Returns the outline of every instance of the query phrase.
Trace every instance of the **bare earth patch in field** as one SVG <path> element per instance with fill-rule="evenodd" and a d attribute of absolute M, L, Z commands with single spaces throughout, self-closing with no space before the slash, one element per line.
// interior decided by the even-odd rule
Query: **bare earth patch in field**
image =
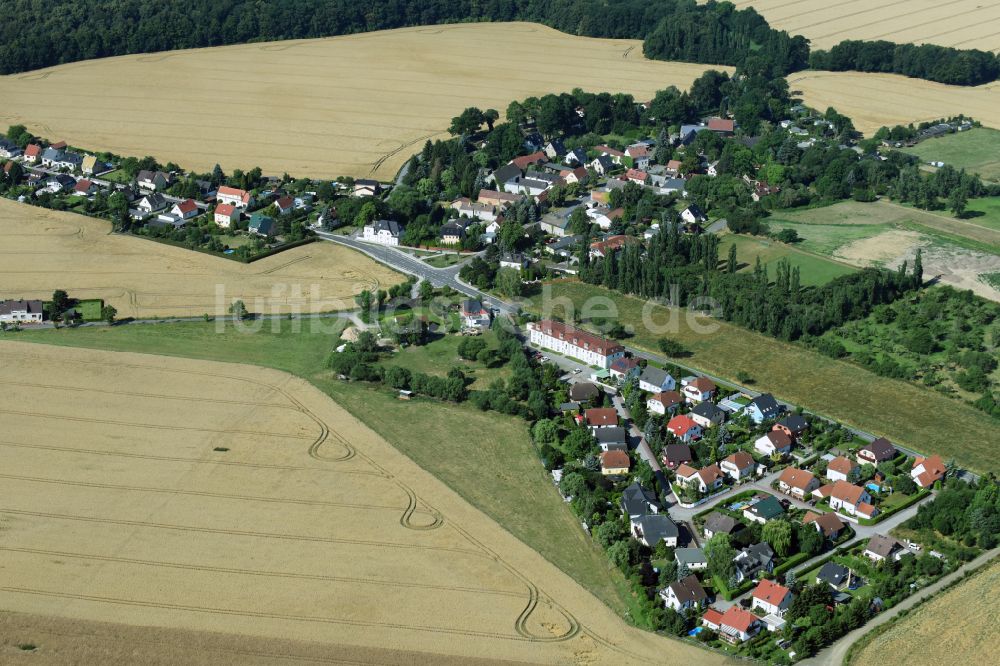
<path fill-rule="evenodd" d="M 291 249 L 248 265 L 139 238 L 109 234 L 111 223 L 80 215 L 53 211 L 0 199 L 0 282 L 4 298 L 50 298 L 54 289 L 63 288 L 76 298 L 102 298 L 117 308 L 120 317 L 223 314 L 231 301 L 242 298 L 251 312 L 312 312 L 353 307 L 353 296 L 364 289 L 384 288 L 402 281 L 401 276 L 360 253 L 323 241 Z M 225 296 L 217 303 L 217 290 L 220 286 Z"/>
<path fill-rule="evenodd" d="M 835 253 L 835 257 L 855 265 L 865 266 L 875 264 L 886 264 L 921 242 L 921 235 L 914 232 L 898 230 L 884 232 L 874 237 L 852 242 L 842 247 Z"/>
<path fill-rule="evenodd" d="M 996 660 L 996 643 L 989 637 L 1000 621 L 1000 606 L 996 602 L 1000 589 L 1000 562 L 995 561 L 987 569 L 941 594 L 936 598 L 922 605 L 906 617 L 894 623 L 890 629 L 874 639 L 854 656 L 850 663 L 870 666 L 894 666 L 898 664 L 985 664 Z"/>
<path fill-rule="evenodd" d="M 444 138 L 451 118 L 470 105 L 504 111 L 511 100 L 581 88 L 595 92 L 628 92 L 643 100 L 671 84 L 684 89 L 710 66 L 645 60 L 639 40 L 594 39 L 567 35 L 541 25 L 526 23 L 482 23 L 404 29 L 321 39 L 245 45 L 100 59 L 0 78 L 1 119 L 7 123 L 20 122 L 47 137 L 98 150 L 105 149 L 128 155 L 150 155 L 205 172 L 219 162 L 227 171 L 259 165 L 265 173 L 320 177 L 373 175 L 387 180 L 428 138 Z M 62 103 L 69 98 L 75 101 L 71 108 Z"/>
<path fill-rule="evenodd" d="M 740 0 L 733 3 L 739 8 L 754 7 L 773 27 L 807 37 L 815 48 L 828 48 L 846 39 L 867 40 L 886 40 L 898 43 L 929 43 L 967 49 L 975 48 L 988 51 L 1000 49 L 996 26 L 1000 18 L 1000 5 L 979 0 L 952 0 L 944 3 L 933 0 L 907 0 L 903 4 L 896 0 L 846 0 L 839 2 L 824 0 Z"/>
<path fill-rule="evenodd" d="M 0 342 L 0 382 L 18 389 L 4 393 L 0 480 L 0 607 L 15 612 L 77 620 L 249 636 L 361 648 L 425 652 L 424 662 L 435 662 L 434 655 L 552 663 L 663 662 L 664 653 L 695 663 L 723 663 L 723 658 L 631 628 L 568 577 L 472 507 L 307 382 L 281 372 L 240 365 Z M 403 653 L 388 663 L 408 661 Z"/>
<path fill-rule="evenodd" d="M 788 75 L 789 88 L 794 91 L 800 91 L 805 103 L 816 108 L 825 109 L 831 106 L 852 119 L 857 129 L 870 136 L 882 126 L 913 123 L 964 114 L 970 116 L 990 127 L 1000 128 L 1000 81 L 976 87 L 951 86 L 892 74 L 806 71 Z"/>

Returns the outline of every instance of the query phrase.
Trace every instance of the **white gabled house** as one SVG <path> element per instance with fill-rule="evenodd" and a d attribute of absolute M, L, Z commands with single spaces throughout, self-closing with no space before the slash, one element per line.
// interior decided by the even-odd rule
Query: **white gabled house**
<path fill-rule="evenodd" d="M 361 240 L 366 242 L 379 244 L 389 246 L 399 246 L 404 229 L 404 226 L 393 220 L 376 220 L 364 226 Z"/>

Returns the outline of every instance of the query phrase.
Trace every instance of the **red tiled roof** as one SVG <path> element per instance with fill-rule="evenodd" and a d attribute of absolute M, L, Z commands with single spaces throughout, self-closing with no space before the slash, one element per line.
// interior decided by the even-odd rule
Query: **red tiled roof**
<path fill-rule="evenodd" d="M 594 146 L 594 150 L 600 153 L 608 155 L 614 157 L 621 157 L 625 155 L 625 153 L 619 150 L 610 147 L 605 145 Z"/>
<path fill-rule="evenodd" d="M 67 143 L 64 141 L 57 141 L 59 142 L 52 143 L 50 146 L 52 149 L 59 150 L 63 149 L 67 147 Z"/>
<path fill-rule="evenodd" d="M 856 512 L 860 515 L 864 517 L 871 518 L 876 510 L 876 507 L 873 505 L 865 502 L 861 502 L 856 508 Z"/>
<path fill-rule="evenodd" d="M 744 469 L 755 464 L 753 457 L 745 451 L 740 451 L 731 455 L 724 460 L 724 462 L 728 462 L 734 465 L 739 469 Z"/>
<path fill-rule="evenodd" d="M 618 249 L 628 244 L 637 244 L 641 241 L 634 237 L 622 235 L 611 236 L 604 240 L 591 243 L 590 248 L 605 254 L 610 251 Z"/>
<path fill-rule="evenodd" d="M 923 488 L 929 487 L 946 475 L 946 467 L 943 461 L 939 455 L 934 455 L 926 458 L 917 457 L 913 464 L 913 469 L 916 469 L 922 465 L 924 471 L 915 477 L 916 482 Z"/>
<path fill-rule="evenodd" d="M 791 446 L 792 440 L 784 431 L 777 430 L 769 431 L 766 436 L 776 448 L 785 448 Z"/>
<path fill-rule="evenodd" d="M 289 196 L 286 196 L 281 198 L 277 199 L 276 204 L 279 209 L 287 209 L 292 207 L 294 202 L 293 198 Z"/>
<path fill-rule="evenodd" d="M 197 206 L 193 199 L 189 198 L 182 202 L 176 204 L 178 208 L 182 214 L 186 214 L 195 210 L 197 210 Z"/>
<path fill-rule="evenodd" d="M 644 183 L 648 178 L 648 174 L 641 170 L 632 168 L 627 171 L 625 175 L 627 179 L 632 180 L 638 180 Z"/>
<path fill-rule="evenodd" d="M 670 419 L 667 425 L 667 429 L 676 436 L 682 436 L 687 433 L 690 429 L 698 426 L 688 415 L 677 415 Z"/>
<path fill-rule="evenodd" d="M 513 164 L 523 171 L 530 165 L 547 161 L 547 156 L 543 151 L 538 151 L 534 153 L 516 158 L 512 160 Z"/>
<path fill-rule="evenodd" d="M 38 157 L 41 153 L 41 146 L 37 144 L 29 144 L 25 149 L 24 153 L 26 157 Z"/>
<path fill-rule="evenodd" d="M 627 155 L 634 158 L 637 157 L 647 157 L 649 154 L 649 149 L 645 146 L 630 146 L 625 151 Z"/>
<path fill-rule="evenodd" d="M 722 474 L 720 469 L 717 464 L 711 464 L 699 470 L 698 474 L 701 479 L 706 485 L 710 485 L 718 479 L 722 478 Z"/>
<path fill-rule="evenodd" d="M 690 466 L 685 463 L 683 463 L 677 467 L 676 473 L 679 478 L 689 478 L 696 474 L 697 474 L 697 470 Z"/>
<path fill-rule="evenodd" d="M 789 467 L 785 469 L 779 477 L 779 481 L 790 487 L 805 491 L 815 480 L 815 476 L 809 471 Z"/>
<path fill-rule="evenodd" d="M 628 455 L 625 451 L 615 450 L 611 450 L 602 453 L 600 457 L 602 468 L 607 469 L 629 469 L 631 461 Z"/>
<path fill-rule="evenodd" d="M 707 125 L 710 130 L 715 131 L 720 131 L 733 132 L 735 128 L 735 121 L 719 118 L 711 118 Z"/>
<path fill-rule="evenodd" d="M 815 523 L 826 537 L 831 537 L 840 532 L 845 527 L 845 523 L 834 513 L 823 513 L 819 514 L 810 511 L 806 513 L 803 519 L 803 524 L 808 524 Z"/>
<path fill-rule="evenodd" d="M 692 386 L 702 393 L 714 392 L 718 388 L 711 380 L 706 377 L 698 377 L 687 385 Z"/>
<path fill-rule="evenodd" d="M 828 470 L 832 470 L 847 475 L 858 466 L 855 461 L 854 461 L 842 456 L 839 456 L 831 460 L 828 466 Z"/>
<path fill-rule="evenodd" d="M 232 216 L 235 210 L 235 206 L 229 204 L 219 203 L 215 210 L 215 214 L 218 214 L 230 217 Z"/>
<path fill-rule="evenodd" d="M 848 502 L 852 505 L 856 505 L 861 501 L 861 497 L 864 492 L 863 488 L 842 480 L 838 480 L 833 484 L 830 495 L 844 502 Z"/>
<path fill-rule="evenodd" d="M 667 391 L 655 394 L 650 398 L 661 403 L 666 408 L 679 404 L 683 401 L 683 396 L 676 391 Z"/>
<path fill-rule="evenodd" d="M 79 192 L 85 192 L 89 190 L 93 184 L 89 179 L 80 179 L 74 187 L 74 191 Z"/>
<path fill-rule="evenodd" d="M 683 163 L 679 160 L 674 159 L 667 162 L 666 168 L 670 170 L 679 171 L 681 168 L 682 164 Z"/>
<path fill-rule="evenodd" d="M 233 196 L 242 198 L 248 193 L 244 190 L 231 187 L 227 186 L 220 186 L 217 191 L 217 196 L 220 195 Z"/>
<path fill-rule="evenodd" d="M 595 426 L 614 426 L 618 424 L 618 416 L 617 411 L 613 408 L 592 408 L 585 411 L 585 417 L 588 425 Z"/>
<path fill-rule="evenodd" d="M 724 617 L 722 613 L 715 609 L 708 609 L 704 614 L 702 618 L 703 622 L 706 622 L 718 626 L 720 625 Z"/>
<path fill-rule="evenodd" d="M 751 613 L 742 609 L 737 606 L 731 606 L 723 615 L 719 624 L 729 627 L 741 632 L 747 632 L 753 624 L 757 621 L 757 617 Z"/>
<path fill-rule="evenodd" d="M 563 323 L 551 320 L 543 320 L 538 322 L 532 322 L 528 324 L 529 329 L 540 330 L 543 334 L 566 341 L 576 347 L 597 353 L 605 356 L 624 351 L 624 347 L 618 343 Z"/>
<path fill-rule="evenodd" d="M 779 606 L 789 593 L 789 589 L 770 580 L 765 579 L 760 581 L 758 585 L 753 592 L 752 596 L 774 606 Z"/>

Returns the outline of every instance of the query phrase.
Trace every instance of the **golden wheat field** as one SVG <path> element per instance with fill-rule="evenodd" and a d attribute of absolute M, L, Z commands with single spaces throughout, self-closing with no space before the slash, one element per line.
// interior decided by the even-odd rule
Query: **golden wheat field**
<path fill-rule="evenodd" d="M 0 439 L 0 607 L 8 611 L 83 620 L 419 652 L 471 658 L 502 658 L 535 663 L 722 662 L 720 657 L 631 628 L 576 583 L 463 500 L 308 383 L 281 372 L 254 367 L 152 356 L 0 342 L 0 382 L 7 387 L 0 413 L 4 425 Z"/>
<path fill-rule="evenodd" d="M 646 99 L 669 84 L 685 88 L 709 66 L 645 60 L 640 41 L 593 39 L 570 36 L 540 25 L 524 23 L 482 23 L 395 30 L 321 39 L 245 45 L 93 60 L 0 78 L 0 120 L 23 123 L 44 137 L 64 139 L 74 145 L 132 155 L 150 155 L 196 170 L 210 170 L 217 162 L 227 170 L 258 165 L 267 173 L 332 177 L 344 175 L 390 178 L 427 138 L 444 137 L 451 118 L 470 105 L 504 111 L 511 100 L 580 88 L 592 91 L 628 92 Z"/>
<path fill-rule="evenodd" d="M 358 252 L 323 241 L 297 247 L 248 265 L 139 238 L 109 234 L 110 224 L 98 219 L 25 205 L 0 198 L 0 283 L 7 298 L 50 298 L 54 289 L 66 289 L 74 299 L 102 298 L 117 309 L 120 317 L 144 317 L 174 315 L 224 314 L 232 300 L 243 299 L 251 313 L 315 312 L 354 307 L 352 297 L 363 289 L 384 288 L 403 281 L 401 276 Z"/>
<path fill-rule="evenodd" d="M 897 75 L 851 72 L 833 72 L 806 71 L 788 75 L 789 90 L 799 91 L 806 104 L 821 110 L 831 106 L 852 119 L 856 128 L 869 136 L 880 127 L 928 121 L 964 114 L 972 117 L 989 127 L 1000 128 L 1000 81 L 976 87 L 951 86 Z"/>
<path fill-rule="evenodd" d="M 996 644 L 989 637 L 1000 620 L 1000 606 L 995 602 L 1000 591 L 1000 561 L 994 561 L 988 568 L 942 593 L 936 598 L 922 605 L 905 618 L 897 621 L 884 633 L 876 637 L 853 657 L 851 665 L 880 666 L 894 666 L 898 664 L 984 664 L 996 661 Z"/>
<path fill-rule="evenodd" d="M 773 27 L 807 37 L 814 47 L 827 48 L 846 39 L 869 40 L 886 40 L 899 43 L 929 43 L 966 49 L 1000 51 L 1000 4 L 981 0 L 952 0 L 941 2 L 929 0 L 847 0 L 836 2 L 823 0 L 735 0 L 737 8 L 754 7 Z"/>

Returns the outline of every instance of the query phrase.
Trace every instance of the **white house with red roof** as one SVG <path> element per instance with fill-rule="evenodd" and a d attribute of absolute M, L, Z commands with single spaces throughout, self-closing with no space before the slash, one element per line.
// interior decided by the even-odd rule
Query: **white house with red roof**
<path fill-rule="evenodd" d="M 787 454 L 791 451 L 792 445 L 792 439 L 782 431 L 776 430 L 772 430 L 755 441 L 755 450 L 761 454 L 769 456 L 779 453 L 783 455 Z"/>
<path fill-rule="evenodd" d="M 710 400 L 717 390 L 716 384 L 711 380 L 706 377 L 698 377 L 686 383 L 682 382 L 683 386 L 682 391 L 689 402 L 695 403 Z"/>
<path fill-rule="evenodd" d="M 703 432 L 702 427 L 687 415 L 682 414 L 672 417 L 668 422 L 666 428 L 673 436 L 684 442 L 690 442 L 700 438 Z"/>
<path fill-rule="evenodd" d="M 552 320 L 543 320 L 538 322 L 529 322 L 527 326 L 530 344 L 534 346 L 549 349 L 561 354 L 577 359 L 588 365 L 594 365 L 607 370 L 615 360 L 625 357 L 625 349 L 621 344 L 563 323 Z"/>
<path fill-rule="evenodd" d="M 40 160 L 42 153 L 42 149 L 40 145 L 36 144 L 29 144 L 24 151 L 24 161 L 32 164 L 36 163 Z"/>
<path fill-rule="evenodd" d="M 752 609 L 762 609 L 765 613 L 783 616 L 785 612 L 790 607 L 794 597 L 790 589 L 767 579 L 762 579 L 752 593 Z"/>
<path fill-rule="evenodd" d="M 676 473 L 678 482 L 686 486 L 695 486 L 701 493 L 709 492 L 721 486 L 723 481 L 723 475 L 718 465 L 714 464 L 709 465 L 697 470 L 686 464 L 682 464 L 677 468 Z"/>
<path fill-rule="evenodd" d="M 186 220 L 198 216 L 199 210 L 194 200 L 190 198 L 178 203 L 175 203 L 171 209 L 171 214 L 181 219 Z"/>
<path fill-rule="evenodd" d="M 829 500 L 831 508 L 835 510 L 843 510 L 850 515 L 856 515 L 859 505 L 864 504 L 871 504 L 872 499 L 867 490 L 859 486 L 843 481 L 837 481 L 832 484 L 829 495 Z"/>
<path fill-rule="evenodd" d="M 664 416 L 667 412 L 673 413 L 683 401 L 683 397 L 677 391 L 665 391 L 652 395 L 647 401 L 647 408 L 650 412 Z"/>
<path fill-rule="evenodd" d="M 713 608 L 709 608 L 705 612 L 701 619 L 701 625 L 713 631 L 719 632 L 723 616 L 723 613 Z"/>
<path fill-rule="evenodd" d="M 946 474 L 946 467 L 944 462 L 939 455 L 935 455 L 928 457 L 917 457 L 914 461 L 911 471 L 911 476 L 919 487 L 923 488 L 930 488 L 936 482 L 943 479 Z"/>
<path fill-rule="evenodd" d="M 761 621 L 756 615 L 733 605 L 721 617 L 719 623 L 719 633 L 721 638 L 731 643 L 745 642 L 757 634 L 761 628 Z"/>
<path fill-rule="evenodd" d="M 253 204 L 253 197 L 251 193 L 247 191 L 227 186 L 220 186 L 217 191 L 216 196 L 217 203 L 223 203 L 232 205 L 238 208 L 247 208 Z"/>
<path fill-rule="evenodd" d="M 219 203 L 216 207 L 214 213 L 214 221 L 220 228 L 229 228 L 238 223 L 241 218 L 241 210 L 234 205 L 225 203 Z"/>
<path fill-rule="evenodd" d="M 778 486 L 781 491 L 795 496 L 801 499 L 812 493 L 812 491 L 818 488 L 820 484 L 817 478 L 809 471 L 791 467 L 784 469 L 778 479 Z"/>
<path fill-rule="evenodd" d="M 729 136 L 733 134 L 735 130 L 735 121 L 730 119 L 725 119 L 716 117 L 708 120 L 707 126 L 709 130 L 723 136 Z"/>
<path fill-rule="evenodd" d="M 849 477 L 854 473 L 854 471 L 859 469 L 859 465 L 855 461 L 843 456 L 837 456 L 828 463 L 827 469 L 825 474 L 826 478 L 832 481 L 849 481 Z"/>
<path fill-rule="evenodd" d="M 97 192 L 97 186 L 90 179 L 80 179 L 73 188 L 73 195 L 78 196 L 90 196 Z"/>
<path fill-rule="evenodd" d="M 747 451 L 739 451 L 725 458 L 719 465 L 720 470 L 735 481 L 739 481 L 752 475 L 756 466 L 754 458 Z"/>
<path fill-rule="evenodd" d="M 625 176 L 628 181 L 641 185 L 645 185 L 649 179 L 649 174 L 637 168 L 629 168 L 626 173 Z"/>
<path fill-rule="evenodd" d="M 291 213 L 294 208 L 294 199 L 290 196 L 285 196 L 277 199 L 274 204 L 278 214 L 283 215 Z"/>

